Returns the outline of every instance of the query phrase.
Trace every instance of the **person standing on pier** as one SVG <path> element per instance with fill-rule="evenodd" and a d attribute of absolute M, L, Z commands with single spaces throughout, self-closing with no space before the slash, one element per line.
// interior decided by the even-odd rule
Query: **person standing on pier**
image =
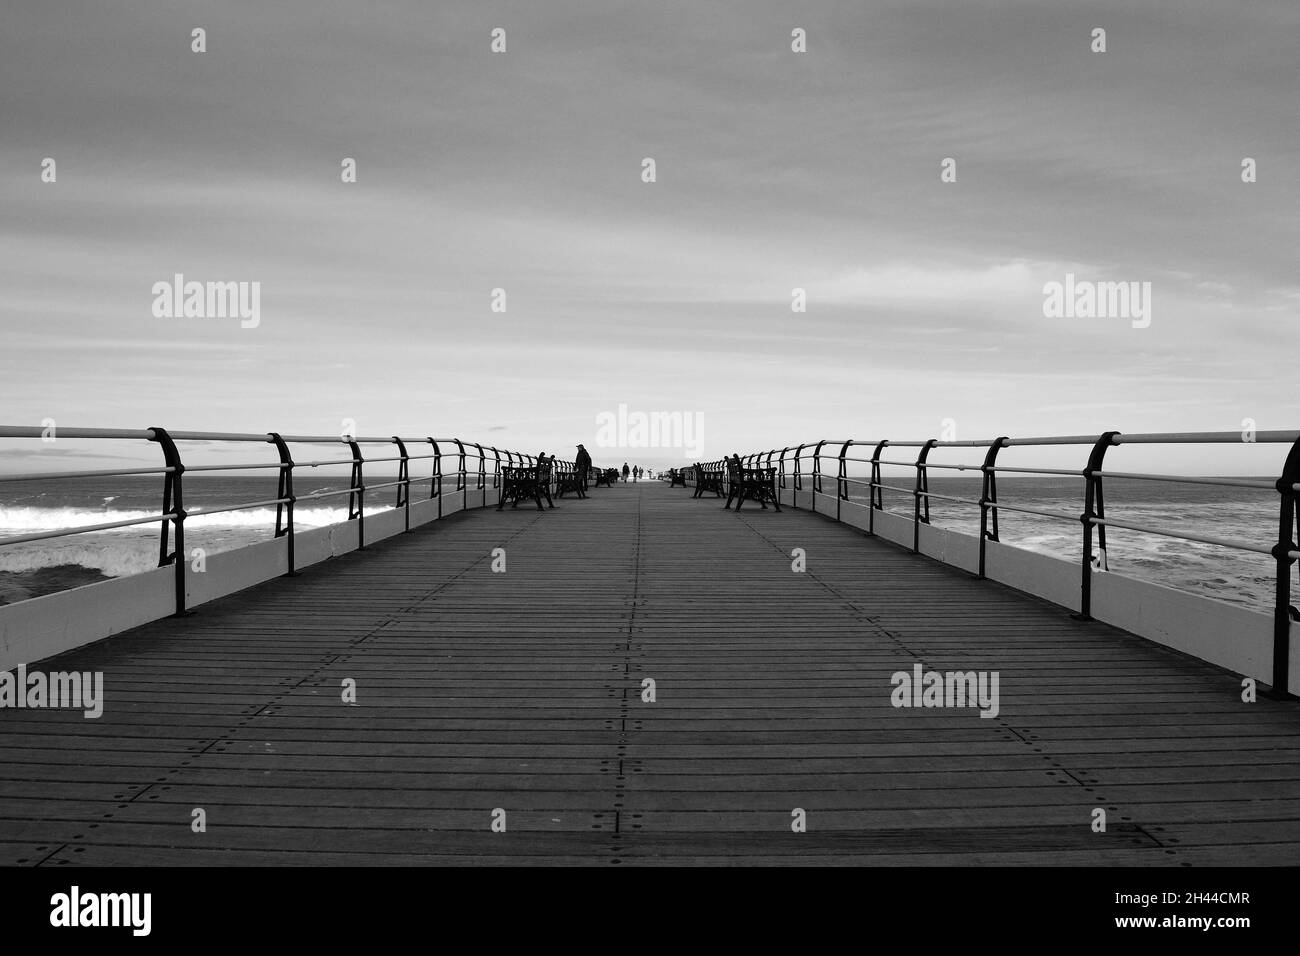
<path fill-rule="evenodd" d="M 575 459 L 575 467 L 578 473 L 578 478 L 584 492 L 587 490 L 590 470 L 592 465 L 592 459 L 583 444 L 578 444 Z"/>
<path fill-rule="evenodd" d="M 629 464 L 625 462 L 622 467 L 622 481 L 626 483 L 628 479 L 630 472 Z"/>

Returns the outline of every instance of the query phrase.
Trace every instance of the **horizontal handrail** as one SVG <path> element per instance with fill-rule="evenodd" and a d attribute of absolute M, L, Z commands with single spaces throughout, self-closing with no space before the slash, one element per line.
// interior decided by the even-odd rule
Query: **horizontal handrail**
<path fill-rule="evenodd" d="M 1198 444 L 1244 444 L 1242 433 L 1238 431 L 1225 431 L 1221 432 L 1199 432 L 1116 434 L 1114 444 L 1170 444 L 1175 443 Z M 1250 440 L 1255 443 L 1294 443 L 1300 440 L 1300 431 L 1283 430 L 1256 431 Z"/>
<path fill-rule="evenodd" d="M 344 495 L 353 495 L 358 491 L 360 486 L 328 491 L 323 491 L 297 495 L 295 501 L 315 500 L 332 497 L 338 497 Z"/>
<path fill-rule="evenodd" d="M 1082 471 L 1074 469 L 1030 468 L 1003 466 L 987 466 L 986 470 L 996 473 L 1007 472 L 1012 473 L 1035 474 L 1065 476 L 1081 478 L 1085 477 Z"/>
<path fill-rule="evenodd" d="M 195 508 L 188 512 L 187 517 L 192 518 L 256 508 L 286 503 L 295 499 L 285 498 L 276 498 L 267 500 L 216 507 L 209 507 Z"/>
<path fill-rule="evenodd" d="M 1093 525 L 1104 525 L 1110 527 L 1117 527 L 1150 534 L 1249 551 L 1269 555 L 1273 549 L 1234 539 L 1228 539 L 1169 529 L 1164 529 L 1107 519 L 1093 517 L 1088 519 Z"/>
<path fill-rule="evenodd" d="M 969 504 L 977 506 L 980 504 L 980 500 L 946 495 L 928 491 L 920 491 L 913 493 L 932 499 L 937 499 Z"/>
<path fill-rule="evenodd" d="M 1032 514 L 1074 523 L 1079 521 L 1078 515 L 1033 508 L 1021 505 L 1014 506 L 999 501 L 996 506 L 999 511 L 1005 510 L 1019 513 Z"/>
<path fill-rule="evenodd" d="M 170 473 L 174 469 L 153 467 L 147 468 L 121 469 L 69 472 L 56 472 L 0 475 L 0 482 L 14 481 L 47 480 L 66 478 L 105 477 L 116 477 L 132 475 L 160 475 Z"/>
<path fill-rule="evenodd" d="M 354 457 L 345 459 L 314 461 L 294 461 L 295 467 L 316 467 L 347 464 L 351 464 L 355 461 Z"/>
<path fill-rule="evenodd" d="M 58 438 L 93 439 L 133 439 L 153 441 L 155 429 L 72 428 L 59 426 L 53 431 Z M 172 441 L 205 441 L 266 443 L 270 441 L 266 433 L 246 433 L 203 431 L 169 431 Z M 392 444 L 395 436 L 290 435 L 280 435 L 284 441 L 293 444 L 333 444 L 355 442 L 361 444 Z M 0 426 L 0 438 L 41 438 L 49 434 L 50 429 L 40 426 Z M 404 441 L 412 444 L 430 441 L 426 436 L 412 437 L 397 436 Z M 433 438 L 435 442 L 455 444 L 456 438 Z M 467 448 L 474 443 L 466 442 Z"/>
<path fill-rule="evenodd" d="M 915 489 L 897 486 L 876 482 L 867 482 L 871 487 L 895 491 L 910 495 L 914 493 Z"/>
<path fill-rule="evenodd" d="M 1160 475 L 1137 473 L 1098 471 L 1096 476 L 1128 479 L 1153 480 L 1164 482 L 1231 487 L 1245 487 L 1275 490 L 1275 482 L 1253 479 L 1243 479 Z"/>
<path fill-rule="evenodd" d="M 172 520 L 176 514 L 164 514 L 145 518 L 127 519 L 94 525 L 60 529 L 23 535 L 0 538 L 0 547 L 21 543 L 113 529 L 123 527 Z"/>
<path fill-rule="evenodd" d="M 265 463 L 245 464 L 211 465 L 185 465 L 186 473 L 195 472 L 221 471 L 232 470 L 275 469 L 284 469 L 289 467 L 287 463 L 277 462 L 263 462 Z"/>
<path fill-rule="evenodd" d="M 98 428 L 67 428 L 59 427 L 54 430 L 54 435 L 65 438 L 88 439 L 132 439 L 153 441 L 153 430 L 134 430 Z M 50 435 L 50 429 L 39 426 L 0 426 L 0 438 L 44 438 Z"/>

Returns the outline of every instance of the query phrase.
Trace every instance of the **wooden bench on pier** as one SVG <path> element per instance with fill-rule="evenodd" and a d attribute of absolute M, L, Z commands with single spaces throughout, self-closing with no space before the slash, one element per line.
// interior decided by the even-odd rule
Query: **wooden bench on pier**
<path fill-rule="evenodd" d="M 501 510 L 507 501 L 512 502 L 512 508 L 516 508 L 520 500 L 531 499 L 536 502 L 538 510 L 544 510 L 541 502 L 545 497 L 548 507 L 555 508 L 550 495 L 551 459 L 543 459 L 534 465 L 518 467 L 503 467 L 502 472 L 501 496 L 497 511 Z"/>
<path fill-rule="evenodd" d="M 724 508 L 730 508 L 732 501 L 736 501 L 736 512 L 740 510 L 744 500 L 758 501 L 765 511 L 769 500 L 776 510 L 780 512 L 779 495 L 777 488 L 777 468 L 750 468 L 741 466 L 738 460 L 727 460 L 728 495 Z"/>
<path fill-rule="evenodd" d="M 717 497 L 723 497 L 725 472 L 721 462 L 705 464 L 699 464 L 695 465 L 696 482 L 695 491 L 693 497 L 698 498 L 708 491 L 713 491 Z"/>
<path fill-rule="evenodd" d="M 578 498 L 587 498 L 583 483 L 583 477 L 575 467 L 566 463 L 557 463 L 556 472 L 556 498 L 563 498 L 567 492 L 574 492 Z"/>

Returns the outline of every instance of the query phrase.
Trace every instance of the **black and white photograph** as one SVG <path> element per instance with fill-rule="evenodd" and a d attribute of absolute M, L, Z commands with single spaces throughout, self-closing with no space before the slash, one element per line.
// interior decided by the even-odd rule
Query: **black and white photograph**
<path fill-rule="evenodd" d="M 1249 945 L 1294 926 L 1281 890 L 1300 862 L 1300 10 L 1297 0 L 372 0 L 5 0 L 0 16 L 0 879 L 6 924 L 56 940 L 216 944 L 197 913 L 262 914 L 303 943 L 337 940 L 327 914 L 405 898 L 385 925 L 414 932 L 430 887 L 500 898 L 490 922 L 522 924 L 525 899 L 568 921 L 613 893 L 637 933 L 662 919 L 663 894 L 727 920 L 753 931 L 796 899 L 852 917 L 849 893 L 900 938 L 967 905 L 1006 942 L 1079 938 Z"/>

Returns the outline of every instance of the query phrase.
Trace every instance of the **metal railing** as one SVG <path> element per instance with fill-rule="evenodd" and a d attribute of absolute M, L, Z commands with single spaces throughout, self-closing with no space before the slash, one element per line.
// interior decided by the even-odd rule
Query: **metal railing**
<path fill-rule="evenodd" d="M 822 440 L 739 456 L 746 467 L 777 467 L 779 488 L 802 492 L 806 476 L 812 480 L 811 511 L 818 512 L 818 494 L 825 495 L 823 461 L 835 461 L 835 517 L 838 521 L 851 484 L 867 487 L 869 502 L 867 534 L 874 534 L 875 514 L 884 511 L 884 491 L 891 490 L 912 497 L 913 552 L 920 553 L 920 526 L 930 524 L 930 500 L 937 499 L 980 509 L 978 576 L 985 577 L 987 541 L 999 542 L 998 511 L 1003 510 L 1082 524 L 1079 618 L 1090 620 L 1093 572 L 1106 569 L 1106 528 L 1117 528 L 1270 556 L 1276 563 L 1272 670 L 1274 690 L 1288 694 L 1290 622 L 1300 620 L 1300 610 L 1291 604 L 1291 568 L 1300 556 L 1300 431 L 1256 431 L 1253 443 L 1291 445 L 1276 480 L 1182 476 L 1105 470 L 1106 450 L 1121 445 L 1243 444 L 1241 432 L 1206 432 L 1129 434 L 1112 431 L 1098 435 L 1010 438 L 964 441 Z M 1279 494 L 1278 536 L 1268 544 L 1116 520 L 1105 515 L 1105 478 L 1272 490 Z M 1078 514 L 1006 504 L 998 501 L 997 474 L 1071 476 L 1083 479 L 1082 512 Z M 1082 470 L 998 466 L 998 453 L 1006 447 L 1086 446 L 1090 452 Z M 982 477 L 979 499 L 940 494 L 929 489 L 930 469 L 976 473 Z M 934 448 L 967 448 L 985 451 L 980 464 L 938 464 L 927 461 Z M 910 487 L 885 483 L 882 466 L 907 467 L 915 472 Z M 869 465 L 869 479 L 849 477 L 848 462 Z M 916 448 L 915 459 L 882 457 L 892 448 Z M 725 459 L 694 465 L 690 472 L 725 470 Z M 852 448 L 873 448 L 869 458 L 850 455 Z M 811 477 L 801 466 L 811 463 Z M 787 455 L 793 467 L 787 473 Z M 838 453 L 824 451 L 838 446 Z"/>
<path fill-rule="evenodd" d="M 411 487 L 430 482 L 429 500 L 438 501 L 437 516 L 443 517 L 444 458 L 453 457 L 456 486 L 452 493 L 466 492 L 466 509 L 472 468 L 474 490 L 482 492 L 486 507 L 489 487 L 500 492 L 502 466 L 535 465 L 537 457 L 455 438 L 360 437 L 172 431 L 157 427 L 140 430 L 59 427 L 56 439 L 141 440 L 157 444 L 163 460 L 161 467 L 12 474 L 0 474 L 0 482 L 156 475 L 163 476 L 160 512 L 148 516 L 0 538 L 0 547 L 144 524 L 160 523 L 159 567 L 174 566 L 175 614 L 186 614 L 185 522 L 190 515 L 184 504 L 184 475 L 193 473 L 273 469 L 279 473 L 276 498 L 204 508 L 193 513 L 201 516 L 276 506 L 274 538 L 286 538 L 287 575 L 295 574 L 294 539 L 294 508 L 301 502 L 347 496 L 347 521 L 356 523 L 358 550 L 366 548 L 365 509 L 368 494 L 395 488 L 395 508 L 404 511 L 404 530 L 410 531 Z M 177 444 L 186 442 L 272 444 L 279 461 L 186 466 Z M 347 465 L 350 469 L 347 488 L 301 495 L 294 492 L 294 477 L 298 469 Z M 349 451 L 346 457 L 306 460 L 294 459 L 290 445 L 342 445 Z M 0 426 L 0 439 L 43 439 L 48 432 L 41 427 Z M 365 480 L 366 466 L 397 463 L 397 479 L 370 485 Z M 411 475 L 410 462 L 432 460 L 431 474 L 419 478 Z M 380 450 L 365 458 L 361 446 L 386 446 L 398 454 L 384 456 Z M 427 446 L 428 453 L 411 454 L 411 446 Z M 556 462 L 559 469 L 574 467 L 572 462 Z"/>

